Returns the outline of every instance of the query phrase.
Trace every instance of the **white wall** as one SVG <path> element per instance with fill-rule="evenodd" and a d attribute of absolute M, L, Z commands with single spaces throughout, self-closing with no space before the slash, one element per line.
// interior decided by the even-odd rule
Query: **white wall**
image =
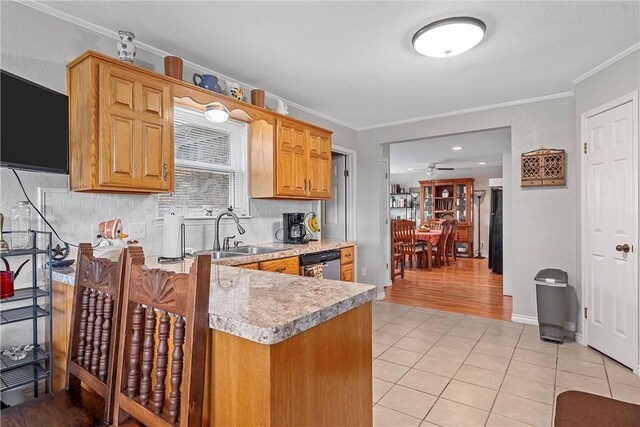
<path fill-rule="evenodd" d="M 505 265 L 504 281 L 511 281 L 513 296 L 514 315 L 523 319 L 536 317 L 534 277 L 538 270 L 549 267 L 560 268 L 568 272 L 570 284 L 575 285 L 576 269 L 576 205 L 577 189 L 575 159 L 576 154 L 575 135 L 575 105 L 573 97 L 563 97 L 544 101 L 443 117 L 364 131 L 358 133 L 358 165 L 369 164 L 373 168 L 381 158 L 381 144 L 501 127 L 511 127 L 512 146 L 511 167 L 512 198 L 511 203 L 512 248 L 506 252 L 509 243 L 505 243 L 505 256 L 511 256 L 511 260 L 505 259 L 505 264 L 511 262 L 512 269 Z M 520 153 L 543 147 L 564 148 L 567 152 L 567 186 L 552 188 L 520 188 Z M 359 258 L 360 265 L 366 265 L 379 258 L 378 253 L 382 250 L 373 246 L 387 240 L 386 236 L 375 235 L 376 229 L 358 225 L 359 235 L 367 235 L 366 241 L 360 238 L 360 252 L 365 255 Z M 369 212 L 377 205 L 380 195 L 372 192 L 378 176 L 365 167 L 361 167 L 357 180 L 368 188 L 359 199 L 358 211 Z M 380 276 L 366 278 L 369 283 L 379 283 L 384 278 Z M 567 319 L 576 319 L 576 310 L 568 312 Z"/>
<path fill-rule="evenodd" d="M 487 191 L 485 195 L 481 200 L 481 224 L 478 228 L 477 213 L 478 211 L 477 198 L 473 196 L 473 211 L 472 216 L 474 224 L 474 251 L 479 248 L 478 232 L 480 229 L 480 235 L 482 240 L 485 244 L 482 253 L 484 256 L 488 256 L 489 240 L 490 204 L 490 199 L 489 178 L 502 178 L 502 167 L 480 167 L 478 168 L 471 168 L 457 169 L 453 171 L 437 171 L 436 176 L 430 177 L 424 171 L 416 172 L 410 172 L 399 174 L 391 174 L 391 184 L 400 184 L 401 188 L 419 187 L 418 181 L 422 180 L 466 178 L 475 178 L 474 189 L 479 190 L 483 189 Z M 393 163 L 393 156 L 390 161 Z"/>

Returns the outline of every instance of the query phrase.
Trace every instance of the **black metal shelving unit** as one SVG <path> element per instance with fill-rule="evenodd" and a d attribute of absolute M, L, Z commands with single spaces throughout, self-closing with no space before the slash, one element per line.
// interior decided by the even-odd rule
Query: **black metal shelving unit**
<path fill-rule="evenodd" d="M 23 344 L 31 344 L 35 347 L 27 353 L 26 357 L 20 360 L 13 360 L 8 356 L 0 354 L 0 393 L 26 385 L 33 384 L 34 396 L 38 396 L 39 382 L 46 380 L 46 391 L 50 393 L 53 381 L 52 350 L 52 280 L 51 257 L 49 249 L 38 249 L 38 244 L 52 248 L 52 237 L 50 232 L 31 230 L 32 248 L 16 250 L 5 254 L 0 254 L 3 257 L 30 257 L 32 274 L 31 287 L 15 289 L 13 297 L 0 299 L 0 327 L 12 323 L 32 321 L 32 340 Z M 44 343 L 38 343 L 39 318 L 46 318 L 48 322 L 47 335 Z M 44 279 L 38 280 L 38 270 L 44 271 Z M 8 231 L 2 234 L 12 234 Z M 38 263 L 39 259 L 43 262 Z"/>

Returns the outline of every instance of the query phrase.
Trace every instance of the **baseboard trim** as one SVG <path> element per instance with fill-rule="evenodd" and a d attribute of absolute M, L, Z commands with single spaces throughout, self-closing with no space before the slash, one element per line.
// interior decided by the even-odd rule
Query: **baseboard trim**
<path fill-rule="evenodd" d="M 379 291 L 375 298 L 377 300 L 384 300 L 385 296 L 385 294 L 384 290 L 380 292 Z"/>
<path fill-rule="evenodd" d="M 583 337 L 581 333 L 577 332 L 575 334 L 575 341 L 580 344 L 584 346 L 586 346 L 586 344 L 583 340 Z"/>
<path fill-rule="evenodd" d="M 529 325 L 538 326 L 538 321 L 537 317 L 532 316 L 520 315 L 513 313 L 511 319 L 512 322 L 525 324 Z"/>
<path fill-rule="evenodd" d="M 529 325 L 538 326 L 538 318 L 534 316 L 528 316 L 524 315 L 512 314 L 511 318 L 512 322 L 524 324 Z M 564 321 L 564 335 L 570 337 L 574 337 L 575 335 L 575 340 L 578 341 L 578 336 L 580 336 L 580 344 L 582 338 L 580 334 L 576 333 L 576 327 L 575 323 Z"/>

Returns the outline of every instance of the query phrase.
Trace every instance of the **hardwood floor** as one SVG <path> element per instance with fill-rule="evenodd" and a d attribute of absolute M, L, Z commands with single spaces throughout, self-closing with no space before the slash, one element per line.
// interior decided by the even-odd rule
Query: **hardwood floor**
<path fill-rule="evenodd" d="M 458 258 L 456 265 L 445 267 L 439 269 L 435 268 L 429 271 L 423 268 L 413 268 L 405 265 L 405 279 L 397 277 L 392 286 L 385 288 L 385 301 L 435 309 L 505 320 L 511 320 L 512 308 L 512 297 L 502 296 L 502 275 L 492 273 L 488 268 L 488 259 Z"/>

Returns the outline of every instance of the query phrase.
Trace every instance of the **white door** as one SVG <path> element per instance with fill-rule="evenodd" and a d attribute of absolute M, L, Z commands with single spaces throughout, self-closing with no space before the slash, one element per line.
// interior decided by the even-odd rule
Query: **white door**
<path fill-rule="evenodd" d="M 346 212 L 347 208 L 346 193 L 346 179 L 345 175 L 346 165 L 346 155 L 332 156 L 332 199 L 323 202 L 322 219 L 321 230 L 323 238 L 331 238 L 335 239 L 346 240 Z"/>
<path fill-rule="evenodd" d="M 637 164 L 633 158 L 638 155 L 637 135 L 634 135 L 633 102 L 629 102 L 586 119 L 586 125 L 586 202 L 587 228 L 586 233 L 587 263 L 585 268 L 587 292 L 587 344 L 629 367 L 633 366 L 637 347 L 638 305 L 638 272 L 637 268 L 638 250 L 638 211 Z"/>

